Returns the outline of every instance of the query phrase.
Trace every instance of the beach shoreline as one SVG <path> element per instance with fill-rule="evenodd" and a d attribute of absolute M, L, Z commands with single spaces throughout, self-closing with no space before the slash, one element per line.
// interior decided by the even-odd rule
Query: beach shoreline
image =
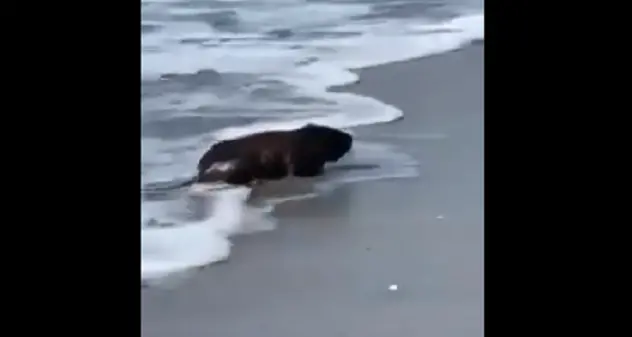
<path fill-rule="evenodd" d="M 229 261 L 206 269 L 187 281 L 185 285 L 169 291 L 148 289 L 143 291 L 141 301 L 142 335 L 147 337 L 200 336 L 245 337 L 310 336 L 413 336 L 454 337 L 483 335 L 483 84 L 484 45 L 475 43 L 451 52 L 357 70 L 360 81 L 344 87 L 334 87 L 331 91 L 346 91 L 372 97 L 397 107 L 404 112 L 403 118 L 389 123 L 353 128 L 358 140 L 384 142 L 414 157 L 419 163 L 420 177 L 381 180 L 347 184 L 323 196 L 280 204 L 272 214 L 278 219 L 279 228 L 273 231 L 237 237 Z M 398 284 L 398 291 L 389 291 L 389 285 Z"/>

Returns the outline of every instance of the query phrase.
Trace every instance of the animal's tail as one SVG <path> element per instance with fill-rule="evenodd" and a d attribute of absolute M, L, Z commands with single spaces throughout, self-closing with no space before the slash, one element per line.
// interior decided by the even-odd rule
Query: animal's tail
<path fill-rule="evenodd" d="M 181 181 L 170 182 L 164 183 L 151 183 L 141 188 L 141 193 L 154 193 L 167 192 L 175 190 L 193 185 L 198 179 L 197 175 Z"/>

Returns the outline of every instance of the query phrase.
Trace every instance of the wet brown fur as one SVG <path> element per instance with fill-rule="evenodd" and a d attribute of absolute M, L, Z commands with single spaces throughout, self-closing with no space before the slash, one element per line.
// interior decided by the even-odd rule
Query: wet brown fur
<path fill-rule="evenodd" d="M 235 139 L 221 141 L 211 146 L 198 162 L 198 182 L 221 181 L 236 185 L 248 185 L 267 180 L 279 180 L 291 175 L 299 177 L 311 177 L 323 174 L 325 163 L 338 161 L 342 157 L 351 149 L 353 141 L 351 135 L 341 130 L 314 124 L 308 124 L 303 127 L 289 131 L 271 131 L 258 133 Z M 209 170 L 215 163 L 232 163 L 231 170 Z"/>

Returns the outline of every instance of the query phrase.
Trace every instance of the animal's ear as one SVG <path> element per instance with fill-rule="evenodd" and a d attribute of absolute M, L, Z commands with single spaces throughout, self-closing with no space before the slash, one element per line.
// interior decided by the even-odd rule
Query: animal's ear
<path fill-rule="evenodd" d="M 308 132 L 318 132 L 322 131 L 323 127 L 323 126 L 313 123 L 310 122 L 310 123 L 305 124 L 305 125 L 295 131 Z"/>
<path fill-rule="evenodd" d="M 309 140 L 313 142 L 317 139 L 322 137 L 326 133 L 327 129 L 325 127 L 311 123 L 309 123 L 298 129 L 293 132 L 302 141 Z"/>

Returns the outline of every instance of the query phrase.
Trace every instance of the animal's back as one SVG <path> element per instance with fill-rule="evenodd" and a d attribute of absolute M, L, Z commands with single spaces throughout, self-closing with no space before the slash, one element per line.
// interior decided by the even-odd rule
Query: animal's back
<path fill-rule="evenodd" d="M 249 135 L 234 139 L 220 141 L 212 145 L 204 154 L 200 159 L 198 163 L 198 172 L 210 166 L 216 162 L 228 161 L 244 157 L 269 149 L 277 149 L 281 151 L 285 151 L 289 145 L 288 137 L 290 137 L 290 132 L 286 131 L 269 131 Z"/>

